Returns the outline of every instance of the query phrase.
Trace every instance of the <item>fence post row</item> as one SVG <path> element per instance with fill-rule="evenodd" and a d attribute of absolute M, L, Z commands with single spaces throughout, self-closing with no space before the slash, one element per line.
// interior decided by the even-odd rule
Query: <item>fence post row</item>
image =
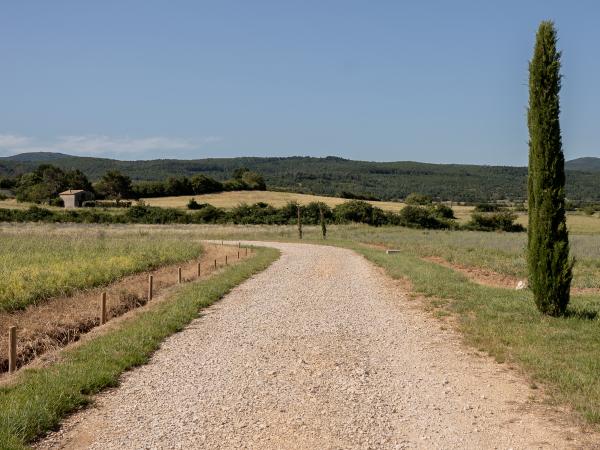
<path fill-rule="evenodd" d="M 10 326 L 9 329 L 9 365 L 8 370 L 9 368 L 9 374 L 15 372 L 16 368 L 16 349 L 17 345 L 16 326 Z"/>

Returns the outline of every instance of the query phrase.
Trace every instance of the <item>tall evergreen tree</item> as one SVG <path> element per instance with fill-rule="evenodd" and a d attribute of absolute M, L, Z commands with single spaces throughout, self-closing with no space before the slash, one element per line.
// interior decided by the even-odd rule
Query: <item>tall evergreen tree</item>
<path fill-rule="evenodd" d="M 545 21 L 540 24 L 537 34 L 533 57 L 529 65 L 529 107 L 528 111 L 529 145 L 528 193 L 529 199 L 528 256 L 529 281 L 538 309 L 545 314 L 556 316 L 564 313 L 569 303 L 573 261 L 569 258 L 569 245 L 565 214 L 565 176 L 559 116 L 559 93 L 561 86 L 560 61 L 561 53 L 556 49 L 557 33 L 553 22 Z"/>

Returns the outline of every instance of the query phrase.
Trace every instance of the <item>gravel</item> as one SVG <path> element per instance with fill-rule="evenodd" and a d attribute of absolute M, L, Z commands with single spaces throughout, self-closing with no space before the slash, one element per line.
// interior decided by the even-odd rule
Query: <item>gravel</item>
<path fill-rule="evenodd" d="M 282 257 L 268 269 L 239 286 L 180 333 L 168 338 L 148 364 L 123 375 L 121 385 L 98 396 L 95 405 L 68 418 L 61 429 L 38 444 L 39 449 L 60 448 L 122 449 L 137 448 L 360 449 L 445 448 L 587 448 L 592 437 L 564 419 L 564 415 L 531 399 L 534 392 L 520 375 L 465 347 L 453 331 L 441 329 L 439 322 L 417 308 L 414 300 L 407 299 L 401 288 L 370 263 L 349 250 L 313 245 L 268 243 L 282 250 Z"/>

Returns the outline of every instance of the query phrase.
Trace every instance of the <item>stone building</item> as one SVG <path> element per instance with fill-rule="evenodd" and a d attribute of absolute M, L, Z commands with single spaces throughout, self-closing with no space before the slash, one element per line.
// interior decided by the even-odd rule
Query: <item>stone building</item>
<path fill-rule="evenodd" d="M 63 201 L 65 208 L 76 208 L 81 207 L 84 200 L 86 200 L 87 191 L 83 190 L 70 190 L 72 189 L 59 193 L 60 197 Z"/>

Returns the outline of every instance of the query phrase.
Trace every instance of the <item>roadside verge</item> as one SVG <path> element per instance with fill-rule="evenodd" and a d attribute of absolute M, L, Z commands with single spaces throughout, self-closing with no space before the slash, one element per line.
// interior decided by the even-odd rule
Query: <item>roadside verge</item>
<path fill-rule="evenodd" d="M 90 402 L 92 395 L 107 387 L 116 386 L 120 375 L 127 370 L 145 363 L 166 337 L 181 330 L 198 315 L 199 310 L 214 303 L 225 295 L 234 287 L 258 272 L 262 271 L 278 258 L 279 253 L 276 249 L 258 248 L 254 257 L 227 268 L 213 277 L 184 286 L 165 301 L 149 304 L 147 308 L 116 325 L 114 329 L 71 348 L 67 347 L 63 350 L 59 361 L 46 367 L 22 369 L 10 384 L 0 387 L 0 449 L 21 449 L 38 437 L 59 425 L 61 418 Z"/>

